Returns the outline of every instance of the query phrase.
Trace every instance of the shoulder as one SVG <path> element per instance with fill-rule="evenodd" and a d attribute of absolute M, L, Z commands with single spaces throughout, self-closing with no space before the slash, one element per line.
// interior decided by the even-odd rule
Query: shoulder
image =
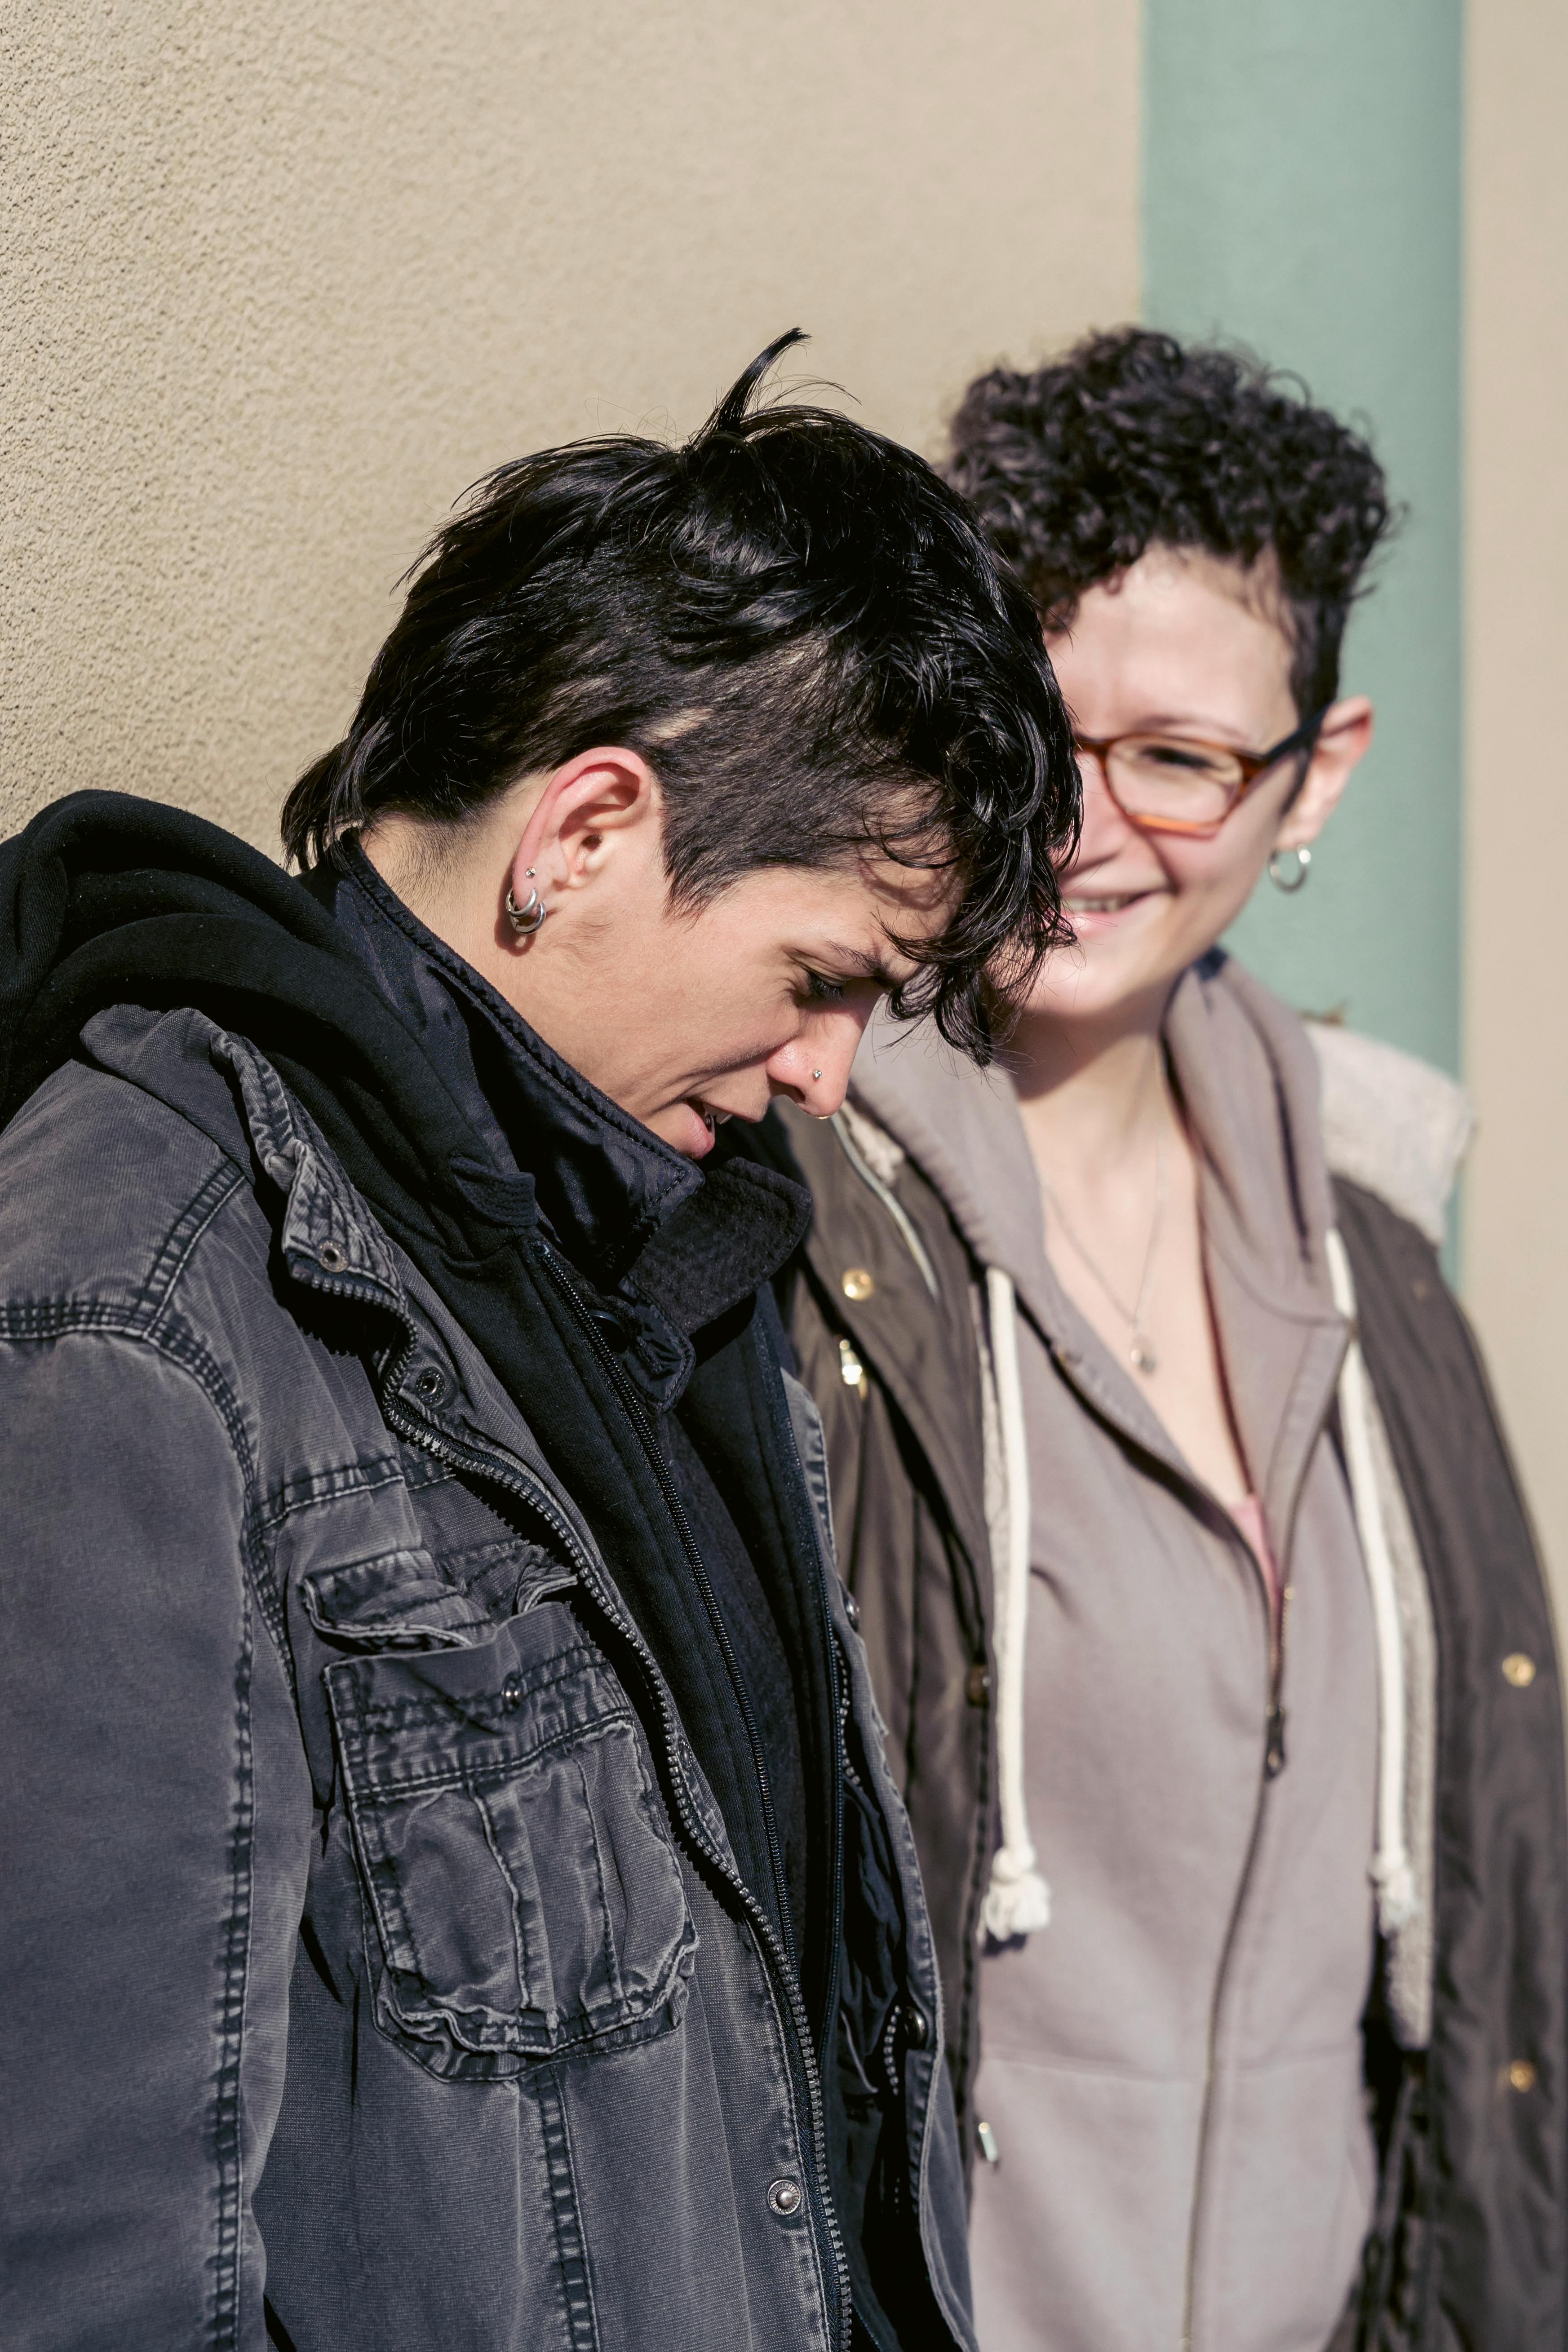
<path fill-rule="evenodd" d="M 1436 1247 L 1445 1240 L 1447 1206 L 1475 1124 L 1474 1108 L 1465 1087 L 1446 1072 L 1384 1043 L 1332 1024 L 1310 1021 L 1303 1024 L 1320 1065 L 1322 1136 L 1331 1173 L 1382 1201 Z"/>
<path fill-rule="evenodd" d="M 1331 1021 L 1303 1016 L 1288 1006 L 1235 959 L 1217 950 L 1194 970 L 1210 1016 L 1248 1030 L 1297 1099 L 1314 1099 L 1328 1175 L 1369 1192 L 1437 1247 L 1446 1238 L 1447 1202 L 1475 1125 L 1472 1099 L 1456 1077 L 1405 1051 Z"/>
<path fill-rule="evenodd" d="M 46 1079 L 0 1136 L 0 1312 L 8 1336 L 42 1338 L 68 1328 L 152 1331 L 159 1309 L 189 1283 L 202 1241 L 218 1233 L 264 1284 L 270 1226 L 256 1193 L 253 1160 L 229 1086 L 205 1049 L 199 1016 L 121 1008 L 89 1024 L 79 1055 Z"/>

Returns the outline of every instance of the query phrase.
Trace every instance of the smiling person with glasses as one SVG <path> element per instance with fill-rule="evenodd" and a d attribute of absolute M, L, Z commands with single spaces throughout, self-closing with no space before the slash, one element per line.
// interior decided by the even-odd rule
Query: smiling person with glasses
<path fill-rule="evenodd" d="M 981 2352 L 1308 2352 L 1356 2345 L 1562 2344 L 1564 2331 L 1564 1795 L 1552 1638 L 1538 1565 L 1473 1346 L 1434 1255 L 1469 1111 L 1454 1081 L 1382 1045 L 1298 1018 L 1216 945 L 1264 876 L 1293 891 L 1373 733 L 1370 702 L 1339 691 L 1344 622 L 1390 518 L 1384 476 L 1363 440 L 1250 362 L 1134 330 L 1096 338 L 1033 375 L 999 370 L 973 384 L 955 421 L 953 478 L 1034 597 L 1075 730 L 1085 813 L 1061 888 L 1077 941 L 1048 958 L 996 1070 L 964 1069 L 934 1038 L 870 1026 L 845 1108 L 825 1127 L 780 1109 L 816 1212 L 788 1297 L 794 1343 L 824 1409 L 841 1542 L 922 1860 L 945 1983 L 945 2033 L 973 2172 L 973 2256 Z"/>

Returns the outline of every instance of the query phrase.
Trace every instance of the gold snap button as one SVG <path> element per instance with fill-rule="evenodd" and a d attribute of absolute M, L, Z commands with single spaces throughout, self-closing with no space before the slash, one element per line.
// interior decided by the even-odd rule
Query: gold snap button
<path fill-rule="evenodd" d="M 875 1289 L 874 1280 L 869 1271 L 862 1267 L 851 1267 L 844 1272 L 841 1280 L 842 1294 L 850 1301 L 858 1303 L 871 1297 Z"/>
<path fill-rule="evenodd" d="M 1527 2060 L 1515 2060 L 1506 2069 L 1507 2083 L 1513 2091 L 1523 2094 L 1534 2088 L 1537 2078 L 1537 2071 L 1533 2063 Z"/>
<path fill-rule="evenodd" d="M 1524 1653 L 1514 1653 L 1505 1656 L 1501 1663 L 1501 1670 L 1506 1680 L 1515 1688 L 1522 1689 L 1530 1686 L 1535 1678 L 1536 1669 L 1533 1660 Z"/>

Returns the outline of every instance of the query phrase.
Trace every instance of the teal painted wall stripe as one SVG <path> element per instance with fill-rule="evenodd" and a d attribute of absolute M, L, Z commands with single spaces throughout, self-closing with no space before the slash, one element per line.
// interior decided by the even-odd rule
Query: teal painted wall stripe
<path fill-rule="evenodd" d="M 1348 635 L 1342 686 L 1374 696 L 1378 738 L 1315 857 L 1310 886 L 1291 900 L 1261 885 L 1228 942 L 1288 1001 L 1310 1011 L 1343 1005 L 1351 1024 L 1454 1069 L 1458 1066 L 1460 993 L 1460 212 L 1461 0 L 1145 0 L 1144 306 L 1148 320 L 1180 333 L 1238 341 L 1303 378 L 1314 395 L 1367 429 L 1410 518 Z"/>

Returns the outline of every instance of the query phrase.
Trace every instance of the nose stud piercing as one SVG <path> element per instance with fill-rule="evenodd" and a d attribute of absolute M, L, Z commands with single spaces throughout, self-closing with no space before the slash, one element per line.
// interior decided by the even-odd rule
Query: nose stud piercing
<path fill-rule="evenodd" d="M 812 1074 L 813 1080 L 820 1080 L 823 1075 L 821 1069 L 815 1069 Z"/>
<path fill-rule="evenodd" d="M 525 869 L 531 885 L 527 898 L 521 908 L 517 906 L 510 883 L 505 898 L 505 910 L 509 920 L 517 934 L 527 936 L 536 932 L 542 925 L 548 911 L 536 887 L 531 886 L 534 869 Z"/>

